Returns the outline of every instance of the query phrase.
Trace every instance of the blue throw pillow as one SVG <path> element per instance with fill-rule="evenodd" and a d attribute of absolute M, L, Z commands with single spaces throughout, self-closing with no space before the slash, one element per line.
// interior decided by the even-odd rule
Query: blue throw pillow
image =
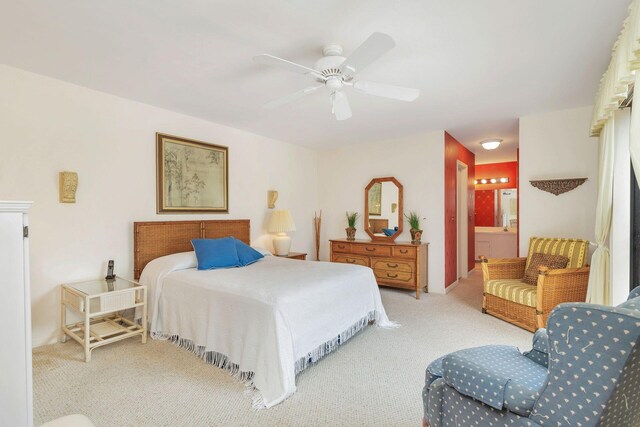
<path fill-rule="evenodd" d="M 229 238 L 211 239 L 193 239 L 191 242 L 195 252 L 198 262 L 197 270 L 206 270 L 222 268 L 238 267 L 241 265 L 239 259 L 234 238 L 228 237 Z"/>
<path fill-rule="evenodd" d="M 241 266 L 246 266 L 255 262 L 264 257 L 264 255 L 238 239 L 234 239 L 239 260 Z"/>

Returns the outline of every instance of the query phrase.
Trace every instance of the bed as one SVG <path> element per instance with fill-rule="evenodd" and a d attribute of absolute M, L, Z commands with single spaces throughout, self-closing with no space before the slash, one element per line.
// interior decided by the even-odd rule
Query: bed
<path fill-rule="evenodd" d="M 280 403 L 296 391 L 295 378 L 297 374 L 336 348 L 370 323 L 376 323 L 378 327 L 391 328 L 397 326 L 387 318 L 373 272 L 369 268 L 347 264 L 293 260 L 269 255 L 247 267 L 201 271 L 196 269 L 196 258 L 189 244 L 192 238 L 215 238 L 232 236 L 249 244 L 250 226 L 248 220 L 214 220 L 205 221 L 143 222 L 134 224 L 135 277 L 148 287 L 151 338 L 171 341 L 193 352 L 209 363 L 227 370 L 253 390 L 253 408 L 268 408 Z"/>

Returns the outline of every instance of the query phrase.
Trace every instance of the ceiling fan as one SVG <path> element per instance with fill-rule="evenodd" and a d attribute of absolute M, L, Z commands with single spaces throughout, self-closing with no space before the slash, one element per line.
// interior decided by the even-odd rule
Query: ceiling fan
<path fill-rule="evenodd" d="M 298 73 L 310 76 L 317 84 L 303 89 L 272 101 L 264 105 L 265 108 L 274 108 L 292 102 L 312 93 L 323 87 L 327 88 L 330 92 L 329 99 L 332 106 L 332 112 L 338 120 L 344 120 L 353 116 L 344 88 L 351 88 L 362 93 L 404 101 L 414 101 L 419 95 L 419 89 L 396 86 L 361 80 L 354 80 L 355 76 L 365 68 L 394 47 L 395 43 L 389 35 L 375 32 L 347 58 L 341 56 L 343 52 L 342 46 L 335 44 L 326 45 L 323 49 L 324 56 L 315 63 L 314 68 L 310 68 L 299 64 L 267 54 L 256 55 L 253 59 L 258 63 L 286 69 Z"/>

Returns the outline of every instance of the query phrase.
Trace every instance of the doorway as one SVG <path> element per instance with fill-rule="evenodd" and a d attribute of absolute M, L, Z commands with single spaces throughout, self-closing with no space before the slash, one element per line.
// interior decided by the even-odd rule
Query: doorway
<path fill-rule="evenodd" d="M 458 280 L 462 278 L 467 278 L 468 274 L 468 201 L 468 166 L 461 161 L 457 161 L 456 190 L 457 234 L 457 276 Z"/>

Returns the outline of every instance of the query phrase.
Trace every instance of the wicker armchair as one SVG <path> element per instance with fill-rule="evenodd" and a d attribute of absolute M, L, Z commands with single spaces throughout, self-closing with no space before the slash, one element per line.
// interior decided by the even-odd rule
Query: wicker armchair
<path fill-rule="evenodd" d="M 482 311 L 530 331 L 545 327 L 547 318 L 553 308 L 562 302 L 585 302 L 590 268 L 585 264 L 588 252 L 589 242 L 585 240 L 552 238 L 540 238 L 532 237 L 530 241 L 528 256 L 524 258 L 502 259 L 489 259 L 480 255 L 484 280 L 483 307 Z M 540 267 L 537 285 L 531 285 L 521 281 L 533 253 L 541 253 L 566 256 L 570 260 L 566 268 L 552 270 L 546 267 Z"/>

